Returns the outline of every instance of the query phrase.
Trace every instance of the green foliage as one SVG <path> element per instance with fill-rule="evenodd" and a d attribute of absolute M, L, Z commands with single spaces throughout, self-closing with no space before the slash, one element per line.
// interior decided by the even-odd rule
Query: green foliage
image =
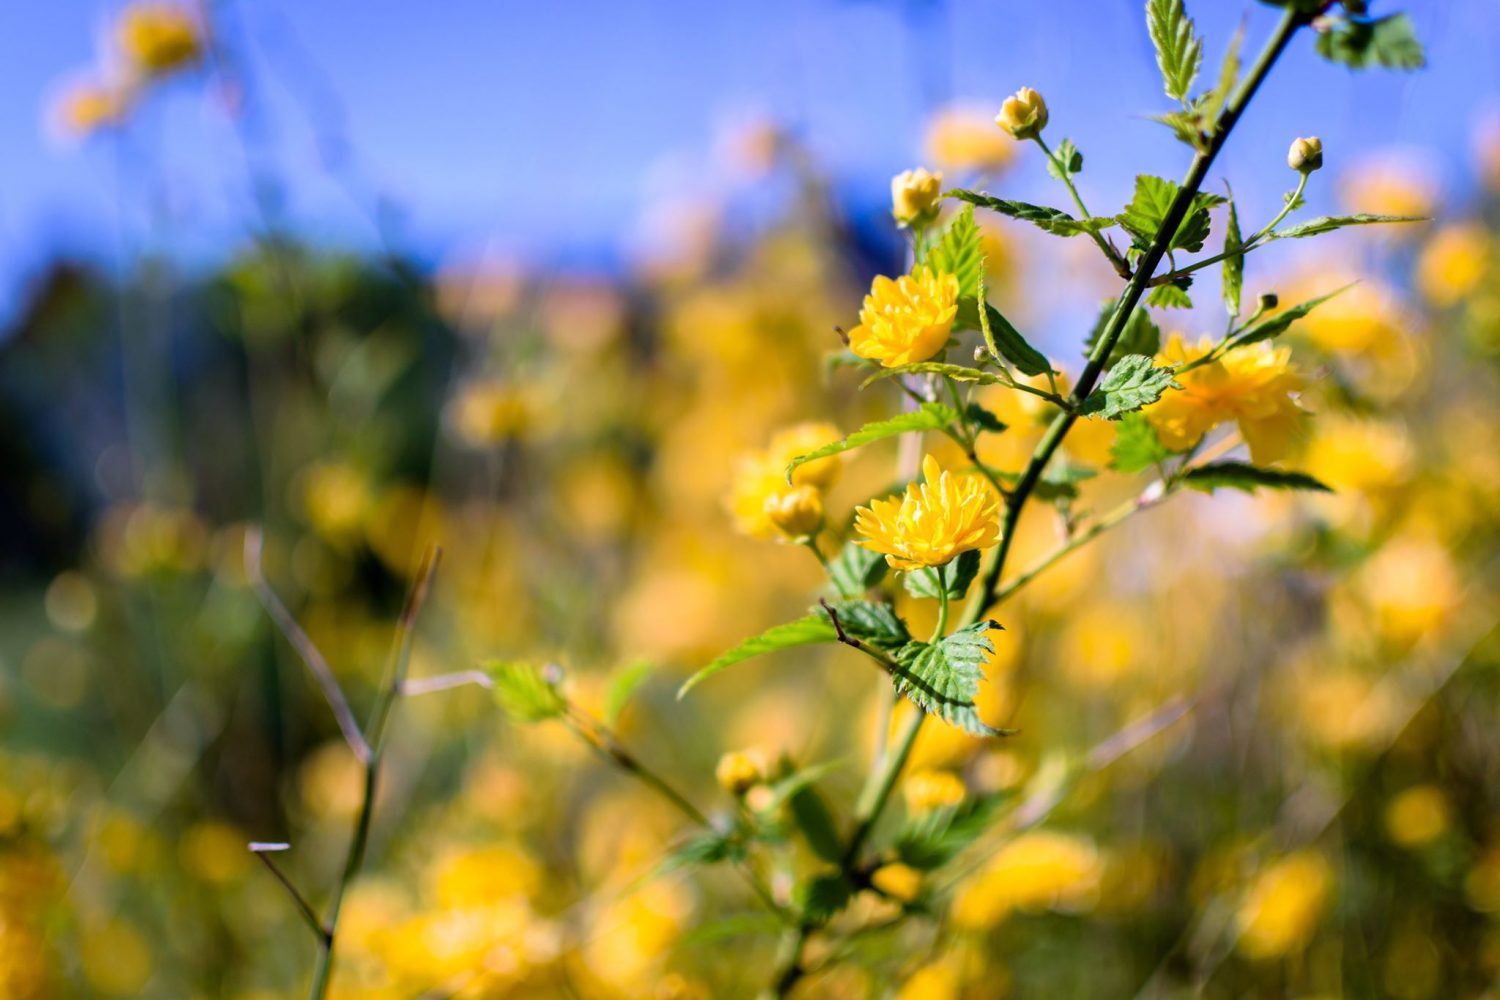
<path fill-rule="evenodd" d="M 829 574 L 831 583 L 836 596 L 848 599 L 862 599 L 868 590 L 878 585 L 885 576 L 888 565 L 883 555 L 850 540 L 829 564 Z"/>
<path fill-rule="evenodd" d="M 964 418 L 970 426 L 980 430 L 995 433 L 1000 433 L 1007 429 L 1007 425 L 994 413 L 978 403 L 971 402 L 964 408 Z"/>
<path fill-rule="evenodd" d="M 1168 458 L 1172 454 L 1160 441 L 1149 421 L 1138 412 L 1124 415 L 1119 423 L 1115 440 L 1111 446 L 1112 468 L 1119 472 L 1129 474 L 1144 470 Z"/>
<path fill-rule="evenodd" d="M 853 600 L 830 605 L 846 635 L 882 649 L 895 649 L 909 642 L 911 637 L 906 625 L 889 604 L 863 600 Z M 827 616 L 827 610 L 822 610 L 823 615 Z"/>
<path fill-rule="evenodd" d="M 897 836 L 894 849 L 900 862 L 919 870 L 933 870 L 949 862 L 990 827 L 996 818 L 1001 806 L 1009 800 L 1009 795 L 1002 793 L 971 798 L 956 806 L 937 809 L 910 820 Z"/>
<path fill-rule="evenodd" d="M 1213 88 L 1199 98 L 1195 105 L 1199 116 L 1205 126 L 1204 131 L 1211 129 L 1238 82 L 1241 65 L 1241 51 L 1245 35 L 1243 21 L 1232 36 L 1220 65 L 1220 69 Z"/>
<path fill-rule="evenodd" d="M 949 220 L 940 237 L 928 250 L 922 263 L 938 272 L 954 274 L 958 278 L 959 298 L 977 298 L 981 293 L 981 282 L 985 264 L 979 230 L 973 219 L 973 207 L 966 205 L 963 210 Z"/>
<path fill-rule="evenodd" d="M 1052 368 L 1046 357 L 1029 343 L 999 311 L 986 303 L 981 316 L 982 331 L 987 346 L 1025 375 L 1034 376 L 1050 372 Z"/>
<path fill-rule="evenodd" d="M 771 794 L 764 804 L 757 802 L 763 812 L 772 812 L 802 789 L 811 785 L 842 765 L 842 761 L 832 761 L 796 770 L 780 779 L 770 786 Z"/>
<path fill-rule="evenodd" d="M 609 681 L 606 691 L 604 710 L 605 721 L 612 725 L 616 722 L 631 698 L 650 676 L 655 666 L 650 660 L 637 660 L 623 666 L 614 671 Z"/>
<path fill-rule="evenodd" d="M 1285 332 L 1292 324 L 1308 315 L 1313 309 L 1351 287 L 1352 283 L 1324 295 L 1299 303 L 1251 325 L 1239 332 L 1231 341 L 1229 350 L 1276 337 Z"/>
<path fill-rule="evenodd" d="M 1107 419 L 1117 419 L 1126 413 L 1138 410 L 1158 399 L 1167 388 L 1176 386 L 1173 368 L 1155 366 L 1151 357 L 1143 354 L 1132 354 L 1124 357 L 1111 368 L 1096 388 L 1084 401 L 1081 408 L 1083 413 Z"/>
<path fill-rule="evenodd" d="M 896 689 L 920 708 L 976 735 L 1005 735 L 1006 731 L 987 726 L 980 719 L 974 702 L 987 656 L 995 648 L 984 632 L 1003 627 L 993 620 L 983 620 L 931 643 L 911 642 L 896 651 Z"/>
<path fill-rule="evenodd" d="M 1188 470 L 1183 479 L 1186 485 L 1210 493 L 1223 486 L 1253 493 L 1262 488 L 1280 490 L 1296 490 L 1333 492 L 1327 485 L 1307 474 L 1258 466 L 1238 461 L 1224 461 L 1199 466 Z"/>
<path fill-rule="evenodd" d="M 961 599 L 967 591 L 978 571 L 981 560 L 980 553 L 975 549 L 961 554 L 939 572 L 937 567 L 926 567 L 902 574 L 902 582 L 907 592 L 915 597 L 937 599 L 945 589 L 950 600 Z"/>
<path fill-rule="evenodd" d="M 1132 200 L 1117 220 L 1129 232 L 1136 247 L 1142 251 L 1150 246 L 1180 191 L 1179 184 L 1164 178 L 1145 174 L 1137 176 Z M 1225 202 L 1224 197 L 1198 191 L 1168 246 L 1168 250 L 1200 251 L 1210 231 L 1209 209 Z"/>
<path fill-rule="evenodd" d="M 854 888 L 847 876 L 835 870 L 815 876 L 797 887 L 794 899 L 806 920 L 816 923 L 825 922 L 844 908 L 852 897 Z"/>
<path fill-rule="evenodd" d="M 1083 157 L 1071 139 L 1064 137 L 1053 152 L 1053 159 L 1049 159 L 1046 166 L 1050 175 L 1059 180 L 1065 180 L 1081 172 L 1083 165 Z"/>
<path fill-rule="evenodd" d="M 540 668 L 528 663 L 493 661 L 484 666 L 493 683 L 493 695 L 498 705 L 511 720 L 518 723 L 536 723 L 561 716 L 567 705 L 555 685 Z"/>
<path fill-rule="evenodd" d="M 743 641 L 692 675 L 680 688 L 676 696 L 680 699 L 707 678 L 739 662 L 771 652 L 794 647 L 837 641 L 837 634 L 827 614 L 820 610 L 795 620 L 771 627 L 759 635 Z"/>
<path fill-rule="evenodd" d="M 1230 195 L 1224 246 L 1225 258 L 1222 265 L 1222 296 L 1226 309 L 1231 317 L 1238 317 L 1241 307 L 1244 267 L 1244 257 L 1242 251 L 1242 238 L 1235 203 Z"/>
<path fill-rule="evenodd" d="M 1201 66 L 1203 56 L 1201 39 L 1196 34 L 1193 21 L 1187 17 L 1182 0 L 1149 0 L 1147 7 L 1148 30 L 1155 49 L 1167 96 L 1177 101 L 1185 101 Z"/>
<path fill-rule="evenodd" d="M 1407 15 L 1403 12 L 1376 19 L 1349 17 L 1335 22 L 1331 28 L 1319 34 L 1316 51 L 1326 59 L 1356 69 L 1363 69 L 1374 65 L 1392 69 L 1407 70 L 1419 69 L 1426 65 L 1425 52 Z"/>
<path fill-rule="evenodd" d="M 1137 307 L 1132 313 L 1106 360 L 1112 366 L 1127 354 L 1138 354 L 1153 356 L 1160 351 L 1161 331 L 1146 309 Z M 1102 303 L 1099 316 L 1086 342 L 1087 351 L 1090 355 L 1104 333 L 1117 306 L 1116 300 L 1108 299 Z"/>
<path fill-rule="evenodd" d="M 842 843 L 832 815 L 822 797 L 810 783 L 805 783 L 790 795 L 788 804 L 794 824 L 815 854 L 826 861 L 838 862 L 842 854 Z"/>
<path fill-rule="evenodd" d="M 743 845 L 731 835 L 717 831 L 708 831 L 688 838 L 671 851 L 657 868 L 655 874 L 659 876 L 693 865 L 710 865 L 729 860 L 741 860 L 744 856 Z"/>
<path fill-rule="evenodd" d="M 1031 223 L 1049 234 L 1066 237 L 1070 237 L 1101 231 L 1115 224 L 1115 219 L 1108 217 L 1097 217 L 1078 219 L 1060 209 L 1023 202 L 999 198 L 986 193 L 961 189 L 949 192 L 948 196 L 960 199 L 973 205 L 990 209 L 1012 218 Z"/>
<path fill-rule="evenodd" d="M 1193 303 L 1186 289 L 1192 285 L 1192 279 L 1186 275 L 1171 282 L 1153 288 L 1146 298 L 1147 305 L 1158 308 L 1191 308 Z"/>
<path fill-rule="evenodd" d="M 1274 230 L 1266 236 L 1270 239 L 1303 238 L 1318 235 L 1349 226 L 1427 221 L 1421 217 L 1360 213 L 1354 215 L 1333 217 L 1327 216 L 1317 217 L 1285 228 Z"/>
<path fill-rule="evenodd" d="M 905 433 L 920 431 L 940 430 L 959 420 L 959 413 L 951 407 L 939 403 L 927 402 L 917 409 L 880 421 L 870 423 L 839 441 L 833 442 L 792 460 L 787 469 L 788 482 L 796 469 L 803 464 Z M 888 369 L 887 373 L 894 373 L 896 369 Z"/>
<path fill-rule="evenodd" d="M 883 369 L 870 377 L 862 384 L 862 388 L 887 379 L 916 374 L 926 374 L 937 375 L 960 382 L 973 382 L 983 384 L 1005 384 L 1004 379 L 994 373 L 962 365 L 943 362 L 925 361 L 906 364 Z M 954 420 L 958 418 L 957 411 L 954 411 Z"/>

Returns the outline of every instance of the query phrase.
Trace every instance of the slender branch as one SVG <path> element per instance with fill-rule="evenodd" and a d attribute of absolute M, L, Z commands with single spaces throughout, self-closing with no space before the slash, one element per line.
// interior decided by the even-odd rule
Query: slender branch
<path fill-rule="evenodd" d="M 290 895 L 307 924 L 318 938 L 322 947 L 326 948 L 331 944 L 332 934 L 328 927 L 321 922 L 310 904 L 289 878 L 272 860 L 271 853 L 289 849 L 289 844 L 250 843 L 249 849 L 265 866 Z"/>
<path fill-rule="evenodd" d="M 416 696 L 439 692 L 471 684 L 485 688 L 492 688 L 494 683 L 490 676 L 479 670 L 467 670 L 438 675 L 432 677 L 409 679 L 402 683 L 399 692 L 402 696 Z"/>
<path fill-rule="evenodd" d="M 1032 137 L 1054 167 L 1056 176 L 1064 183 L 1074 203 L 1084 220 L 1093 218 L 1084 203 L 1072 180 L 1071 173 L 1053 152 L 1039 133 Z M 1121 278 L 1128 279 L 1130 275 L 1129 265 L 1116 248 L 1097 230 L 1090 229 L 1089 234 Z"/>
<path fill-rule="evenodd" d="M 1234 249 L 1216 254 L 1152 278 L 1149 283 L 1150 287 L 1163 286 L 1232 257 L 1242 257 L 1261 246 L 1263 241 L 1297 205 L 1308 182 L 1309 174 L 1302 174 L 1296 189 L 1275 218 L 1263 228 L 1253 234 Z"/>

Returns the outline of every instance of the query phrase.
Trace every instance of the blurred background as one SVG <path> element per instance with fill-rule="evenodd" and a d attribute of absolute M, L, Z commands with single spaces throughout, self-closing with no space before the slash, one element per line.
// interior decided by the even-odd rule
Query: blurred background
<path fill-rule="evenodd" d="M 0 8 L 0 455 L 0 997 L 281 997 L 304 992 L 314 942 L 245 842 L 290 840 L 285 866 L 315 901 L 336 882 L 362 777 L 324 702 L 249 590 L 240 554 L 247 524 L 265 525 L 267 574 L 329 660 L 362 717 L 373 702 L 402 596 L 429 542 L 447 551 L 413 654 L 417 677 L 472 668 L 492 656 L 562 664 L 570 693 L 714 815 L 734 808 L 712 779 L 720 754 L 744 747 L 833 767 L 819 785 L 842 823 L 866 767 L 883 689 L 839 647 L 787 652 L 737 668 L 676 703 L 680 680 L 737 640 L 804 612 L 821 578 L 807 553 L 739 534 L 726 504 L 736 458 L 798 420 L 854 428 L 897 404 L 828 364 L 871 276 L 904 266 L 888 200 L 890 176 L 920 164 L 1011 198 L 1062 204 L 1034 148 L 1017 146 L 990 122 L 1005 94 L 1032 85 L 1086 157 L 1079 187 L 1097 214 L 1126 203 L 1137 172 L 1180 176 L 1188 155 L 1156 122 L 1161 86 L 1136 0 L 706 4 L 58 3 Z M 1293 461 L 1337 488 L 1332 496 L 1182 496 L 1073 556 L 996 614 L 1005 624 L 982 700 L 985 718 L 1023 731 L 999 744 L 929 724 L 914 767 L 958 776 L 968 792 L 1056 806 L 999 824 L 925 894 L 926 916 L 851 943 L 849 960 L 803 984 L 804 996 L 1445 997 L 1494 995 L 1500 969 L 1500 647 L 1494 635 L 1500 567 L 1500 16 L 1491 0 L 1411 3 L 1430 66 L 1417 73 L 1352 73 L 1319 60 L 1305 38 L 1279 64 L 1216 166 L 1249 226 L 1269 221 L 1296 180 L 1284 157 L 1293 136 L 1321 135 L 1327 153 L 1306 210 L 1421 214 L 1433 222 L 1275 245 L 1249 259 L 1246 290 L 1295 302 L 1359 281 L 1291 331 L 1315 428 Z M 337 996 L 743 997 L 761 986 L 777 942 L 740 883 L 717 869 L 660 871 L 682 822 L 559 729 L 511 727 L 484 691 L 467 687 L 399 705 L 367 872 L 347 902 Z M 1066 371 L 1116 277 L 1087 244 L 987 220 L 992 299 Z M 1252 52 L 1276 16 L 1261 4 L 1198 1 L 1211 66 L 1242 23 Z M 996 391 L 985 401 L 1011 425 L 982 458 L 1019 469 L 1041 431 L 1027 397 Z M 843 512 L 889 485 L 895 449 L 875 447 L 848 462 L 830 508 Z M 1215 336 L 1223 320 L 1213 279 L 1202 280 L 1195 310 L 1156 310 L 1162 329 Z M 1189 714 L 1116 761 L 1089 749 L 1178 702 Z M 1074 510 L 1107 510 L 1145 482 L 1105 472 L 1081 484 Z M 1022 524 L 1017 567 L 1056 544 L 1056 513 L 1042 507 Z M 1075 464 L 1103 465 L 1114 427 L 1085 422 L 1067 444 Z M 790 846 L 775 873 L 779 886 L 815 862 Z M 609 695 L 621 671 L 647 678 L 625 704 Z M 913 623 L 931 623 L 933 607 L 902 597 Z"/>

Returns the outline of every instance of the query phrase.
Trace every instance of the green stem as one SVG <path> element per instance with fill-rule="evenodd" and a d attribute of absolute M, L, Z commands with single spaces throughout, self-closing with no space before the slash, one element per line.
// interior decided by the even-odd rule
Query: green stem
<path fill-rule="evenodd" d="M 928 643 L 935 643 L 945 635 L 948 623 L 950 602 L 947 590 L 947 565 L 935 568 L 938 584 L 938 592 L 939 608 L 938 617 L 932 634 Z"/>
<path fill-rule="evenodd" d="M 1245 240 L 1234 250 L 1219 253 L 1153 278 L 1150 283 L 1150 287 L 1156 287 L 1168 284 L 1232 257 L 1243 257 L 1253 250 L 1258 248 L 1262 240 L 1293 211 L 1306 186 L 1309 175 L 1303 174 L 1295 191 L 1278 215 L 1268 224 Z"/>
<path fill-rule="evenodd" d="M 1071 178 L 1071 173 L 1052 151 L 1039 133 L 1032 137 L 1054 167 L 1056 175 L 1062 180 L 1083 219 L 1092 218 Z M 1089 234 L 1117 272 L 1123 277 L 1128 276 L 1129 272 L 1128 264 L 1114 247 L 1098 231 L 1090 230 Z"/>

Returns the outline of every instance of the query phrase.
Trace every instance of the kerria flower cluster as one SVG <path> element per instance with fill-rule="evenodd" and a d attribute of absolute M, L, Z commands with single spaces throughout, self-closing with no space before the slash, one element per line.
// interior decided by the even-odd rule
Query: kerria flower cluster
<path fill-rule="evenodd" d="M 928 360 L 943 350 L 947 343 L 957 314 L 959 287 L 957 276 L 949 273 L 937 273 L 919 265 L 911 275 L 892 279 L 885 276 L 876 276 L 860 310 L 860 323 L 848 334 L 850 350 L 860 357 L 877 361 L 884 367 L 893 367 Z"/>
<path fill-rule="evenodd" d="M 923 461 L 923 482 L 909 484 L 901 497 L 872 500 L 869 506 L 856 508 L 855 528 L 864 546 L 885 555 L 889 566 L 904 571 L 943 565 L 964 552 L 993 546 L 1000 539 L 999 500 L 990 485 L 976 476 L 959 476 L 942 468 L 930 454 Z"/>
<path fill-rule="evenodd" d="M 1177 451 L 1193 448 L 1214 426 L 1235 421 L 1255 463 L 1264 464 L 1283 458 L 1306 429 L 1307 413 L 1300 408 L 1294 396 L 1306 387 L 1306 381 L 1291 363 L 1290 349 L 1261 342 L 1231 351 L 1212 361 L 1176 374 L 1181 390 L 1169 392 L 1143 411 L 1164 446 Z M 1207 355 L 1214 346 L 1207 337 L 1190 347 L 1175 333 L 1157 357 L 1158 364 L 1184 366 Z"/>
<path fill-rule="evenodd" d="M 774 434 L 766 448 L 743 456 L 736 465 L 728 504 L 740 531 L 755 537 L 799 539 L 816 534 L 822 524 L 824 515 L 824 494 L 838 479 L 841 469 L 841 456 L 835 455 L 805 463 L 794 470 L 788 482 L 787 469 L 792 460 L 840 439 L 838 428 L 826 422 L 803 422 Z"/>

